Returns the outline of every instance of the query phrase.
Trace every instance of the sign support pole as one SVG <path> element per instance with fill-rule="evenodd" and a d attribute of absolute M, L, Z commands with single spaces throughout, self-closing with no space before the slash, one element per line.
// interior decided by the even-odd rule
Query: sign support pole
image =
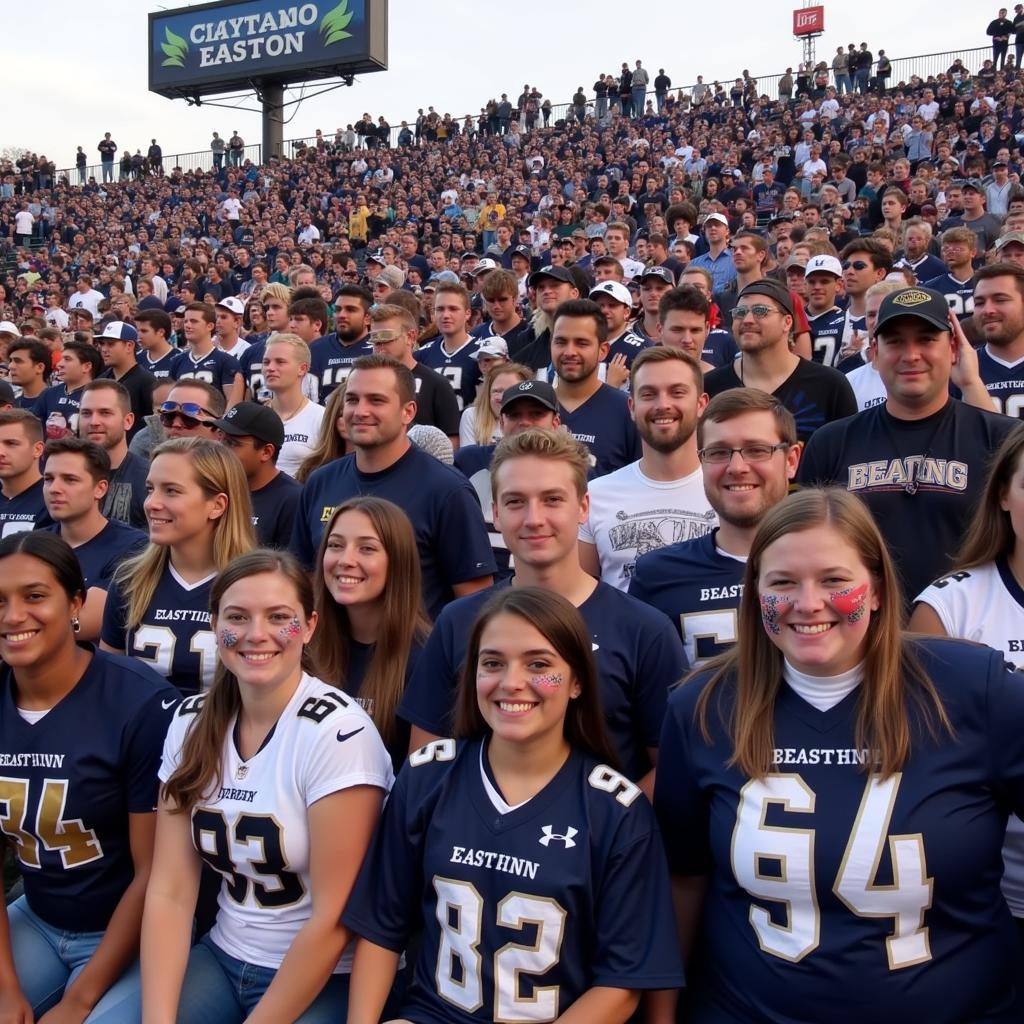
<path fill-rule="evenodd" d="M 263 160 L 266 161 L 272 157 L 281 158 L 283 154 L 283 116 L 284 86 L 276 83 L 263 83 L 261 88 L 262 108 L 262 150 Z"/>

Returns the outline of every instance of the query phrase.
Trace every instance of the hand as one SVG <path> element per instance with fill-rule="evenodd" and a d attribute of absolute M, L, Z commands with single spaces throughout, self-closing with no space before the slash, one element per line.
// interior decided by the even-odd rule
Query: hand
<path fill-rule="evenodd" d="M 620 390 L 629 378 L 629 369 L 628 369 L 625 355 L 620 353 L 613 357 L 607 365 L 606 378 L 606 383 L 610 386 Z"/>
<path fill-rule="evenodd" d="M 19 989 L 15 988 L 0 993 L 0 1024 L 33 1024 L 34 1016 L 32 1009 Z"/>
<path fill-rule="evenodd" d="M 66 994 L 58 1003 L 38 1019 L 37 1024 L 81 1024 L 88 1016 L 91 1011 L 90 1007 L 81 1004 Z"/>
<path fill-rule="evenodd" d="M 842 347 L 839 354 L 839 359 L 843 360 L 861 351 L 864 346 L 865 338 L 860 332 L 853 330 L 847 344 Z"/>
<path fill-rule="evenodd" d="M 953 350 L 953 359 L 950 378 L 953 384 L 962 391 L 967 387 L 980 381 L 979 363 L 977 353 L 966 337 L 958 318 L 951 311 L 949 316 Z"/>

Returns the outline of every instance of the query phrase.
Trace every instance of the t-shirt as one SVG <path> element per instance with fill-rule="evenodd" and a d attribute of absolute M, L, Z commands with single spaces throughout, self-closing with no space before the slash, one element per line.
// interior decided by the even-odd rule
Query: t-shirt
<path fill-rule="evenodd" d="M 312 453 L 319 440 L 322 423 L 326 408 L 308 400 L 296 415 L 284 422 L 284 443 L 279 453 L 276 465 L 279 471 L 293 477 L 307 457 Z"/>
<path fill-rule="evenodd" d="M 75 687 L 33 725 L 17 712 L 12 671 L 0 666 L 0 732 L 5 810 L 0 827 L 18 858 L 29 908 L 52 927 L 67 932 L 103 932 L 135 873 L 130 846 L 129 814 L 152 814 L 159 798 L 157 772 L 163 735 L 180 696 L 149 668 L 130 659 L 96 651 Z"/>
<path fill-rule="evenodd" d="M 36 401 L 36 413 L 42 422 L 45 430 L 49 417 L 54 414 L 58 414 L 64 417 L 64 427 L 73 434 L 77 434 L 79 408 L 84 386 L 69 392 L 64 384 L 56 384 L 46 389 Z M 63 425 L 57 420 L 56 426 Z"/>
<path fill-rule="evenodd" d="M 241 757 L 235 742 L 236 713 L 228 724 L 220 761 L 220 783 L 193 806 L 190 816 L 193 845 L 206 865 L 221 876 L 216 922 L 209 936 L 212 942 L 231 957 L 276 970 L 312 912 L 310 807 L 326 796 L 356 786 L 372 786 L 388 792 L 393 781 L 391 762 L 371 721 L 356 701 L 318 679 L 305 673 L 262 747 L 246 761 Z M 178 766 L 186 737 L 207 696 L 203 694 L 183 700 L 168 729 L 159 772 L 160 782 L 166 782 Z M 333 969 L 334 973 L 350 972 L 353 942 Z"/>
<path fill-rule="evenodd" d="M 153 412 L 152 394 L 155 378 L 137 364 L 121 377 L 116 377 L 112 369 L 108 369 L 101 373 L 100 378 L 115 380 L 129 392 L 131 410 L 135 418 L 132 426 L 127 432 L 129 442 L 145 425 L 145 417 Z"/>
<path fill-rule="evenodd" d="M 459 435 L 460 411 L 458 398 L 447 378 L 424 364 L 418 362 L 412 371 L 415 380 L 417 410 L 412 424 L 434 426 L 450 437 Z"/>
<path fill-rule="evenodd" d="M 101 639 L 108 647 L 150 664 L 154 670 L 184 694 L 196 693 L 211 686 L 217 659 L 216 638 L 211 628 L 210 589 L 215 574 L 192 584 L 186 583 L 169 562 L 138 627 L 127 629 L 127 602 L 122 583 L 116 579 L 110 585 L 104 611 Z"/>
<path fill-rule="evenodd" d="M 145 513 L 146 482 L 149 469 L 148 461 L 129 451 L 119 466 L 114 470 L 101 506 L 101 512 L 107 519 L 115 520 L 140 530 L 148 532 L 148 520 Z"/>
<path fill-rule="evenodd" d="M 772 393 L 795 417 L 799 441 L 805 443 L 818 428 L 834 420 L 856 413 L 856 402 L 851 388 L 844 375 L 837 370 L 802 358 L 791 375 Z M 736 371 L 737 363 L 730 363 L 710 372 L 705 378 L 705 390 L 710 398 L 730 388 L 745 386 Z"/>
<path fill-rule="evenodd" d="M 687 666 L 681 644 L 672 626 L 662 614 L 599 580 L 593 592 L 578 608 L 592 638 L 593 655 L 597 664 L 605 722 L 629 779 L 641 778 L 650 767 L 647 747 L 657 747 L 668 690 L 680 680 Z M 480 610 L 498 589 L 511 585 L 508 580 L 453 602 L 441 611 L 399 705 L 399 716 L 435 736 L 450 735 L 456 691 L 474 621 Z"/>
<path fill-rule="evenodd" d="M 342 919 L 356 933 L 399 953 L 422 928 L 414 978 L 397 1015 L 424 1024 L 478 1024 L 485 1021 L 556 1020 L 592 987 L 643 989 L 677 988 L 683 980 L 663 852 L 650 808 L 637 787 L 587 753 L 575 748 L 551 781 L 527 802 L 510 807 L 498 789 L 483 749 L 484 741 L 438 741 L 413 754 L 398 779 Z"/>
<path fill-rule="evenodd" d="M 860 497 L 872 512 L 894 558 L 909 598 L 946 571 L 967 527 L 983 489 L 989 460 L 1007 433 L 1015 426 L 1015 421 L 950 399 L 942 410 L 918 421 L 894 418 L 882 404 L 823 428 L 807 444 L 797 474 L 802 484 L 838 484 Z"/>
<path fill-rule="evenodd" d="M 1013 362 L 1007 362 L 993 353 L 990 346 L 984 345 L 977 350 L 979 374 L 989 394 L 998 404 L 999 411 L 1008 416 L 1024 419 L 1024 357 Z"/>
<path fill-rule="evenodd" d="M 357 468 L 355 453 L 318 468 L 304 483 L 289 548 L 307 566 L 312 566 L 325 527 L 336 507 L 352 496 L 367 494 L 391 500 L 404 510 L 414 526 L 421 563 L 425 607 L 433 618 L 453 596 L 452 585 L 492 575 L 496 569 L 476 494 L 462 475 L 411 444 L 406 453 L 388 469 L 375 473 L 363 473 Z"/>
<path fill-rule="evenodd" d="M 252 519 L 260 546 L 287 549 L 291 537 L 302 488 L 298 482 L 286 473 L 280 472 L 264 487 L 250 493 L 253 514 Z"/>
<path fill-rule="evenodd" d="M 626 393 L 602 383 L 597 391 L 581 405 L 571 412 L 560 406 L 560 419 L 563 426 L 575 439 L 583 443 L 590 450 L 590 460 L 595 476 L 602 476 L 639 459 L 642 453 L 640 438 L 629 411 Z"/>
<path fill-rule="evenodd" d="M 865 1021 L 1011 1022 L 1017 957 L 1016 932 L 999 888 L 1003 870 L 1000 848 L 1008 813 L 1024 814 L 1024 685 L 1004 667 L 1002 654 L 954 640 L 928 638 L 912 645 L 952 724 L 952 735 L 936 723 L 930 728 L 917 701 L 906 700 L 912 742 L 901 770 L 886 777 L 872 770 L 874 756 L 857 741 L 860 687 L 827 710 L 818 710 L 781 680 L 771 716 L 775 770 L 754 781 L 727 760 L 733 748 L 728 726 L 736 685 L 728 679 L 708 703 L 710 741 L 704 738 L 694 710 L 708 680 L 701 677 L 673 691 L 663 732 L 653 801 L 673 874 L 710 877 L 694 947 L 702 963 L 688 978 L 692 1017 L 695 1021 L 860 1024 Z"/>
<path fill-rule="evenodd" d="M 873 363 L 864 363 L 846 373 L 847 379 L 853 390 L 859 411 L 884 403 L 887 399 L 887 393 L 884 382 Z"/>
<path fill-rule="evenodd" d="M 41 478 L 14 497 L 9 499 L 0 491 L 0 537 L 5 537 L 15 533 L 31 530 L 38 526 L 50 525 L 52 521 L 46 511 L 43 495 L 43 482 Z"/>
<path fill-rule="evenodd" d="M 628 590 L 638 558 L 665 545 L 687 541 L 705 534 L 717 525 L 717 516 L 706 499 L 701 468 L 679 480 L 659 481 L 646 477 L 638 461 L 588 483 L 590 506 L 588 520 L 579 528 L 579 540 L 596 546 L 602 581 L 623 591 Z"/>
<path fill-rule="evenodd" d="M 108 589 L 117 567 L 127 558 L 139 552 L 149 542 L 146 534 L 116 521 L 108 521 L 95 537 L 73 548 L 74 553 L 80 565 L 87 589 L 94 587 L 104 590 Z M 62 536 L 59 523 L 45 529 Z"/>
<path fill-rule="evenodd" d="M 439 372 L 450 384 L 457 398 L 460 411 L 475 400 L 477 386 L 482 378 L 478 362 L 471 355 L 480 347 L 480 340 L 468 335 L 466 341 L 449 354 L 443 346 L 443 339 L 439 337 L 418 348 L 415 353 L 415 357 L 418 362 Z"/>
<path fill-rule="evenodd" d="M 239 363 L 251 400 L 255 400 L 258 391 L 265 386 L 263 371 L 263 359 L 267 343 L 264 341 L 250 343 L 249 347 L 242 353 Z"/>
<path fill-rule="evenodd" d="M 181 351 L 171 363 L 170 374 L 176 381 L 195 379 L 225 389 L 234 384 L 236 374 L 240 374 L 241 370 L 238 361 L 220 349 L 214 348 L 197 359 L 190 350 Z"/>
<path fill-rule="evenodd" d="M 324 402 L 338 385 L 344 382 L 351 371 L 353 363 L 359 358 L 373 354 L 373 348 L 368 339 L 368 335 L 350 344 L 340 342 L 335 333 L 330 333 L 314 341 L 310 347 L 311 354 L 310 373 L 316 380 L 318 385 L 318 400 Z"/>
<path fill-rule="evenodd" d="M 742 594 L 746 559 L 723 552 L 716 544 L 717 529 L 695 539 L 662 547 L 639 558 L 629 588 L 630 594 L 664 613 L 676 626 L 680 633 L 689 663 L 696 666 L 728 650 L 737 637 L 737 612 Z"/>

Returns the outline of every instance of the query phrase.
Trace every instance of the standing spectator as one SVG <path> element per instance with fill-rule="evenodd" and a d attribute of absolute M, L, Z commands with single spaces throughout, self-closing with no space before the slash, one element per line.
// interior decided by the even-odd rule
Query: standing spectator
<path fill-rule="evenodd" d="M 866 42 L 861 42 L 859 51 L 855 54 L 856 66 L 856 78 L 855 82 L 858 93 L 866 94 L 868 90 L 871 71 L 874 62 L 872 53 L 868 50 Z"/>
<path fill-rule="evenodd" d="M 586 115 L 586 108 L 587 100 L 581 84 L 577 89 L 572 98 L 573 112 L 576 119 L 580 125 L 583 125 Z"/>
<path fill-rule="evenodd" d="M 878 94 L 884 93 L 887 87 L 887 81 L 891 74 L 891 63 L 884 50 L 880 48 L 878 54 L 878 59 L 876 63 L 876 75 L 875 73 Z"/>
<path fill-rule="evenodd" d="M 664 112 L 668 92 L 672 85 L 670 77 L 666 75 L 665 71 L 662 67 L 654 80 L 657 108 L 659 114 L 665 113 Z"/>
<path fill-rule="evenodd" d="M 213 132 L 213 136 L 210 145 L 213 161 L 213 167 L 216 172 L 223 168 L 224 159 L 226 148 L 225 140 L 222 139 L 217 132 Z"/>
<path fill-rule="evenodd" d="M 78 146 L 76 154 L 76 165 L 78 176 L 79 184 L 84 185 L 86 181 L 87 158 L 82 146 Z"/>
<path fill-rule="evenodd" d="M 793 69 L 788 66 L 785 73 L 780 79 L 778 85 L 779 100 L 784 104 L 788 104 L 792 99 L 794 84 Z M 694 86 L 694 103 L 698 102 L 696 94 L 696 91 L 699 86 Z M 698 80 L 702 81 L 699 75 Z"/>
<path fill-rule="evenodd" d="M 133 420 L 128 432 L 128 441 L 145 426 L 145 418 L 153 410 L 152 391 L 156 379 L 137 363 L 138 332 L 132 325 L 115 320 L 107 325 L 96 342 L 105 366 L 100 378 L 114 380 L 128 392 Z"/>
<path fill-rule="evenodd" d="M 1021 61 L 1024 56 L 1024 4 L 1018 3 L 1015 7 L 1015 16 L 1012 23 L 1015 41 L 1015 65 L 1018 70 L 1021 66 Z"/>
<path fill-rule="evenodd" d="M 633 112 L 632 89 L 632 73 L 629 68 L 627 63 L 623 62 L 618 82 L 618 91 L 620 104 L 623 118 L 628 118 L 632 116 Z"/>
<path fill-rule="evenodd" d="M 104 183 L 113 181 L 113 169 L 114 159 L 118 146 L 111 138 L 111 133 L 107 132 L 99 144 L 98 148 L 101 157 L 102 179 Z"/>
<path fill-rule="evenodd" d="M 162 149 L 154 137 L 147 152 L 147 156 L 149 172 L 159 176 L 163 174 L 162 155 Z"/>
<path fill-rule="evenodd" d="M 598 122 L 602 122 L 607 115 L 608 111 L 608 105 L 609 85 L 603 73 L 595 83 L 593 88 L 595 96 L 595 117 Z"/>
<path fill-rule="evenodd" d="M 1004 68 L 1011 33 L 1015 33 L 1014 24 L 1007 19 L 1007 8 L 1000 8 L 996 19 L 990 21 L 985 33 L 992 38 L 992 57 L 993 65 L 998 69 Z"/>
<path fill-rule="evenodd" d="M 644 102 L 650 78 L 647 70 L 642 67 L 642 62 L 637 60 L 631 76 L 631 94 L 634 117 L 638 118 L 644 113 Z"/>
<path fill-rule="evenodd" d="M 21 209 L 14 215 L 15 243 L 16 247 L 26 247 L 30 245 L 35 223 L 35 218 L 29 208 L 28 201 L 22 203 Z"/>
<path fill-rule="evenodd" d="M 840 45 L 832 61 L 832 66 L 835 84 L 838 95 L 852 92 L 852 84 L 850 76 L 849 62 L 847 52 Z"/>
<path fill-rule="evenodd" d="M 228 144 L 230 161 L 232 166 L 236 167 L 240 165 L 244 153 L 245 143 L 236 129 L 229 140 Z"/>

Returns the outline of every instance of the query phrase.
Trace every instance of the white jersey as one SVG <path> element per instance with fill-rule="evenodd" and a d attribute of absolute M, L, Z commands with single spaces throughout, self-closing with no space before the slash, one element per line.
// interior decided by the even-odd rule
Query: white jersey
<path fill-rule="evenodd" d="M 352 786 L 369 785 L 388 791 L 393 783 L 391 760 L 370 718 L 357 702 L 320 680 L 305 674 L 263 748 L 245 762 L 240 758 L 233 738 L 235 718 L 229 723 L 222 761 L 220 786 L 191 810 L 193 840 L 203 860 L 223 876 L 216 921 L 211 933 L 212 942 L 233 958 L 277 970 L 297 934 L 311 915 L 309 808 L 321 798 Z M 172 720 L 165 742 L 159 777 L 165 783 L 177 767 L 183 743 L 206 695 L 184 699 Z M 333 973 L 350 972 L 352 948 L 347 949 Z"/>
<path fill-rule="evenodd" d="M 284 422 L 284 443 L 280 451 L 277 462 L 277 468 L 288 475 L 294 477 L 299 468 L 318 443 L 323 420 L 326 411 L 324 407 L 309 400 L 296 415 Z"/>
<path fill-rule="evenodd" d="M 1007 661 L 1020 669 L 1024 668 L 1024 592 L 1004 558 L 995 562 L 955 573 L 935 581 L 917 597 L 917 601 L 927 604 L 938 616 L 947 635 L 985 644 L 1004 653 Z M 1003 893 L 1014 916 L 1024 918 L 1024 822 L 1011 813 L 1003 852 L 1004 866 Z"/>
<path fill-rule="evenodd" d="M 667 545 L 703 536 L 719 524 L 705 494 L 701 469 L 681 479 L 670 481 L 652 480 L 643 474 L 638 461 L 589 482 L 590 509 L 588 519 L 579 529 L 579 541 L 596 545 L 602 581 L 622 591 L 628 590 L 637 559 L 642 555 Z"/>

